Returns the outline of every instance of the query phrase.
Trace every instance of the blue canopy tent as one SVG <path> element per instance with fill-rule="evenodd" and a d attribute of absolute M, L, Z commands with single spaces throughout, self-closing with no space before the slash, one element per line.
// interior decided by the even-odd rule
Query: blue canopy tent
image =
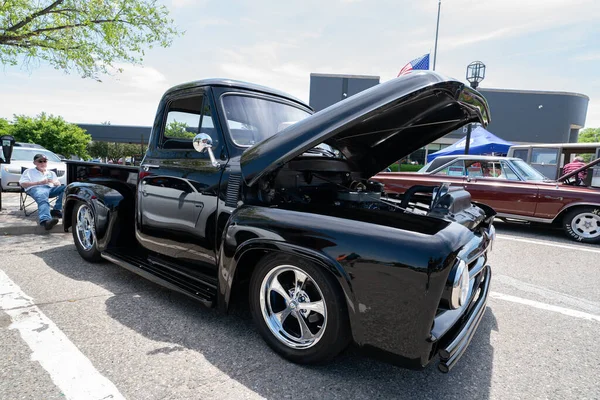
<path fill-rule="evenodd" d="M 481 155 L 488 154 L 507 154 L 509 149 L 513 144 L 504 140 L 499 138 L 481 126 L 479 126 L 472 131 L 471 136 L 469 154 Z M 448 147 L 434 153 L 428 154 L 427 159 L 428 163 L 439 156 L 445 155 L 464 154 L 466 141 L 466 136 Z"/>

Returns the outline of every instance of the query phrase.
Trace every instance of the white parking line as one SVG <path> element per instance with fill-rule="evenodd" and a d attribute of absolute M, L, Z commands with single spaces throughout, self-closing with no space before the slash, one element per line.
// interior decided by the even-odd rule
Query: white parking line
<path fill-rule="evenodd" d="M 600 316 L 566 308 L 561 307 L 535 301 L 518 297 L 496 292 L 490 292 L 489 297 L 496 299 L 503 300 L 526 305 L 536 308 L 559 313 L 565 315 L 577 318 L 593 321 L 600 322 Z"/>
<path fill-rule="evenodd" d="M 594 314 L 600 314 L 600 303 L 590 300 L 581 298 L 568 294 L 549 289 L 544 287 L 524 282 L 506 275 L 499 274 L 495 274 L 494 278 L 494 284 L 499 283 L 511 286 L 521 291 L 526 292 L 552 300 L 559 301 L 569 306 L 572 306 L 587 312 Z"/>
<path fill-rule="evenodd" d="M 58 327 L 35 306 L 32 299 L 23 292 L 4 272 L 0 270 L 0 309 L 7 313 L 11 317 L 12 323 L 8 329 L 18 329 L 21 336 L 32 350 L 31 359 L 39 362 L 44 369 L 50 374 L 51 378 L 67 399 L 124 399 L 113 383 L 99 373 L 90 362 L 77 348 Z"/>
<path fill-rule="evenodd" d="M 564 245 L 534 240 L 524 239 L 518 238 L 502 235 L 495 236 L 500 239 L 509 240 L 527 243 L 541 245 L 566 249 L 595 253 L 599 253 L 600 255 L 600 250 L 596 249 L 593 249 L 581 246 L 575 245 Z"/>

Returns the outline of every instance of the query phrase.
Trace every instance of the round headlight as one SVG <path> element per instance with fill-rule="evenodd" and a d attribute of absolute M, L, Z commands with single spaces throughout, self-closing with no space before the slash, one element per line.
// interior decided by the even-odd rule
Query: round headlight
<path fill-rule="evenodd" d="M 468 295 L 469 289 L 469 272 L 468 268 L 466 264 L 463 260 L 460 260 L 456 271 L 453 285 L 452 289 L 451 300 L 451 307 L 455 309 L 459 308 L 466 303 Z"/>

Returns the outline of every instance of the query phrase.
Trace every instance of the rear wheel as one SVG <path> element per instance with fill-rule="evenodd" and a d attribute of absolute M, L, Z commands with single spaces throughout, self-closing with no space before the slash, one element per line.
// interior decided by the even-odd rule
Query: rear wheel
<path fill-rule="evenodd" d="M 574 240 L 586 243 L 600 243 L 600 207 L 578 207 L 566 213 L 563 218 L 563 228 L 568 236 Z"/>
<path fill-rule="evenodd" d="M 251 278 L 249 296 L 251 312 L 260 333 L 269 346 L 284 357 L 294 362 L 308 364 L 325 362 L 339 354 L 348 344 L 351 338 L 347 310 L 341 290 L 330 274 L 312 263 L 300 258 L 282 254 L 273 254 L 262 259 L 257 266 Z"/>
<path fill-rule="evenodd" d="M 81 257 L 90 262 L 98 262 L 102 260 L 100 253 L 97 248 L 97 245 L 95 233 L 95 221 L 92 209 L 89 205 L 83 202 L 77 202 L 73 208 L 72 219 L 73 223 L 72 232 L 74 240 L 77 250 Z"/>

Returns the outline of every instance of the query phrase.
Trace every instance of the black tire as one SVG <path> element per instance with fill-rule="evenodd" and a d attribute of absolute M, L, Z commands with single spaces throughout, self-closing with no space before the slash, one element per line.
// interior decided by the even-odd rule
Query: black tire
<path fill-rule="evenodd" d="M 78 201 L 73 207 L 72 216 L 72 233 L 75 245 L 80 256 L 84 259 L 90 262 L 100 262 L 102 259 L 100 252 L 98 250 L 94 232 L 95 232 L 94 218 L 93 211 L 90 206 L 86 203 Z M 82 213 L 84 209 L 91 214 L 91 228 L 94 230 L 91 233 L 91 238 L 87 239 L 91 242 L 87 242 L 88 246 L 84 245 L 84 232 L 80 232 L 78 217 L 81 209 Z"/>
<path fill-rule="evenodd" d="M 260 334 L 270 347 L 285 358 L 293 362 L 303 364 L 317 364 L 326 362 L 338 355 L 350 343 L 351 335 L 346 303 L 341 289 L 331 274 L 322 268 L 302 258 L 279 253 L 274 253 L 264 257 L 257 265 L 250 282 L 249 293 L 249 300 L 252 316 Z M 277 292 L 267 290 L 269 277 L 274 276 L 283 288 L 293 291 L 293 282 L 287 286 L 281 280 L 294 279 L 296 272 L 286 271 L 289 266 L 307 276 L 302 286 L 303 290 L 298 291 L 299 300 L 297 302 L 291 298 L 295 310 L 284 319 L 278 334 L 273 332 L 265 316 L 271 308 L 275 313 L 275 301 L 289 310 L 292 306 Z M 304 326 L 309 328 L 311 334 L 319 337 L 313 344 L 290 344 L 288 339 L 282 338 L 296 327 L 296 331 L 302 331 L 298 317 L 303 318 L 305 322 Z M 311 302 L 324 304 L 324 315 L 319 312 L 303 310 L 302 303 Z M 265 293 L 270 293 L 268 307 L 265 295 L 261 304 L 261 293 L 265 288 Z M 308 313 L 304 318 L 301 313 Z"/>
<path fill-rule="evenodd" d="M 586 206 L 582 207 L 577 207 L 567 212 L 563 218 L 563 228 L 568 237 L 576 241 L 594 244 L 600 243 L 600 207 Z"/>

